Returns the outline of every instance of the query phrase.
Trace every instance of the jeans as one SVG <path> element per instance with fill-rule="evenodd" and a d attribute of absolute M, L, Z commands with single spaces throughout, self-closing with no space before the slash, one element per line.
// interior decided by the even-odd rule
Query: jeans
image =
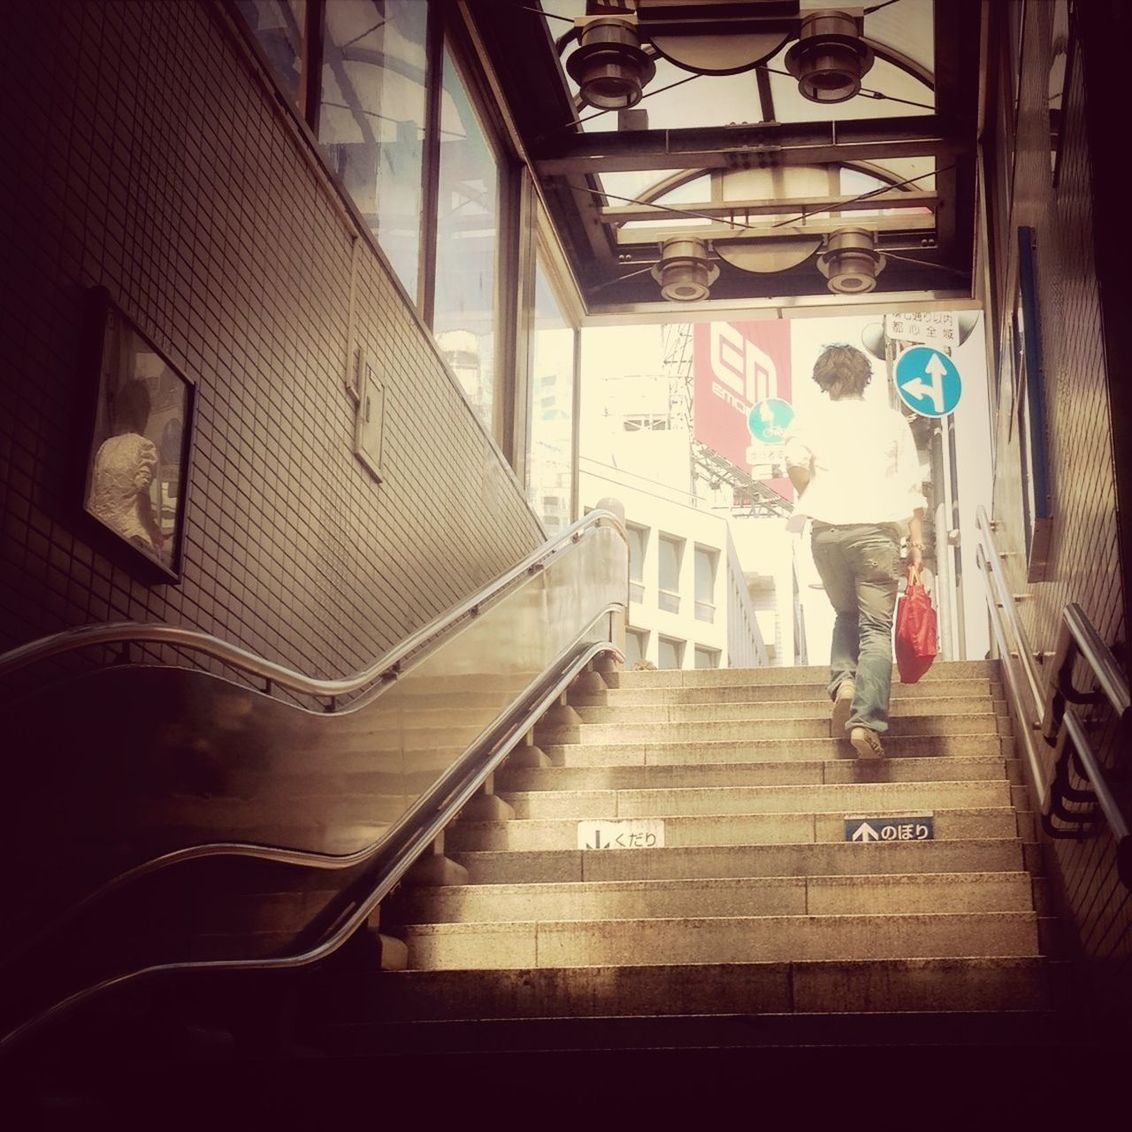
<path fill-rule="evenodd" d="M 856 525 L 834 526 L 813 522 L 811 544 L 815 566 L 836 613 L 831 646 L 829 694 L 833 698 L 844 679 L 854 680 L 855 690 L 846 730 L 863 726 L 879 733 L 887 730 L 892 667 L 892 623 L 897 593 L 900 558 L 898 528 L 891 525 Z"/>

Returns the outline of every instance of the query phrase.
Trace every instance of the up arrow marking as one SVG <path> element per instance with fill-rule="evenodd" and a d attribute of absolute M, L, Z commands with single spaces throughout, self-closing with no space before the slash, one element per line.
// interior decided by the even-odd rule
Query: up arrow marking
<path fill-rule="evenodd" d="M 925 368 L 931 377 L 931 393 L 936 412 L 942 414 L 945 408 L 943 379 L 948 369 L 938 354 L 933 352 Z"/>
<path fill-rule="evenodd" d="M 935 379 L 935 383 L 938 384 L 939 380 L 947 373 L 947 368 L 939 355 L 933 352 L 926 366 L 927 372 Z"/>
<path fill-rule="evenodd" d="M 879 834 L 867 822 L 861 824 L 852 835 L 852 840 L 864 842 L 880 840 Z"/>

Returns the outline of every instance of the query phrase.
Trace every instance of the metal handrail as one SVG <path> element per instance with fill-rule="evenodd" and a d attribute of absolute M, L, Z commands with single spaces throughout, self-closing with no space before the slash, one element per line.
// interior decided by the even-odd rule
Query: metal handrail
<path fill-rule="evenodd" d="M 1098 693 L 1081 693 L 1072 688 L 1070 667 L 1074 653 L 1081 655 L 1092 671 L 1097 681 L 1099 689 L 1124 722 L 1132 711 L 1132 703 L 1127 682 L 1114 655 L 1100 637 L 1078 603 L 1069 603 L 1063 610 L 1061 627 L 1055 652 L 1055 680 L 1050 684 L 1045 703 L 1044 719 L 1048 728 L 1051 723 L 1056 724 L 1058 712 L 1057 699 L 1059 695 L 1072 702 L 1094 702 Z M 1046 739 L 1052 742 L 1055 737 L 1047 728 Z"/>
<path fill-rule="evenodd" d="M 986 595 L 996 642 L 1003 659 L 1003 670 L 1012 704 L 1027 725 L 1021 731 L 1031 778 L 1041 808 L 1043 828 L 1053 837 L 1085 837 L 1082 831 L 1053 826 L 1053 817 L 1083 826 L 1091 824 L 1092 814 L 1075 815 L 1065 809 L 1065 801 L 1093 803 L 1103 817 L 1115 843 L 1118 876 L 1126 887 L 1132 888 L 1132 822 L 1114 788 L 1073 705 L 1107 701 L 1116 713 L 1121 734 L 1127 736 L 1132 719 L 1132 696 L 1120 665 L 1078 603 L 1068 603 L 1062 610 L 1060 628 L 1044 694 L 1034 669 L 1033 657 L 1020 624 L 993 537 L 993 526 L 982 506 L 976 514 L 980 538 L 977 559 L 987 578 Z M 1084 661 L 1096 679 L 1097 689 L 1083 692 L 1072 685 L 1072 670 L 1078 658 Z M 1049 747 L 1057 748 L 1063 733 L 1068 741 L 1060 753 L 1051 779 L 1039 754 L 1038 733 Z M 1071 789 L 1068 779 L 1068 760 L 1071 754 L 1089 790 Z M 1029 698 L 1028 709 L 1013 660 L 1021 662 Z"/>
<path fill-rule="evenodd" d="M 1002 557 L 995 545 L 993 535 L 993 524 L 982 505 L 977 508 L 976 525 L 981 533 L 989 577 L 992 583 L 996 606 L 1000 609 L 1019 650 L 1018 654 L 1030 690 L 1035 720 L 1041 716 L 1044 699 L 1041 680 L 1037 676 L 1033 660 L 1034 655 L 1026 645 L 1026 639 L 1016 612 L 1013 596 L 1001 564 Z"/>
<path fill-rule="evenodd" d="M 1115 844 L 1118 877 L 1126 887 L 1132 888 L 1132 822 L 1092 744 L 1074 705 L 1099 703 L 1106 700 L 1115 713 L 1120 736 L 1127 737 L 1132 719 L 1132 702 L 1127 681 L 1116 659 L 1078 604 L 1069 602 L 1063 609 L 1044 721 L 1044 734 L 1047 742 L 1055 746 L 1063 729 L 1070 741 L 1069 752 L 1062 751 L 1055 780 L 1066 795 L 1079 802 L 1093 803 L 1105 820 Z M 1072 684 L 1073 667 L 1078 659 L 1084 660 L 1096 681 L 1098 689 L 1082 692 Z M 1067 760 L 1070 752 L 1080 774 L 1088 784 L 1088 791 L 1069 790 Z M 1058 813 L 1063 819 L 1080 827 L 1091 825 L 1092 814 L 1067 813 L 1062 808 Z M 1080 836 L 1077 830 L 1050 829 L 1050 833 L 1062 836 Z"/>
<path fill-rule="evenodd" d="M 1046 808 L 1050 796 L 1046 773 L 1036 737 L 1042 731 L 1042 710 L 1043 698 L 1030 651 L 1015 609 L 1001 564 L 1001 559 L 993 538 L 993 527 L 983 506 L 977 509 L 976 524 L 980 534 L 980 541 L 976 555 L 977 563 L 986 576 L 985 595 L 996 644 L 1002 660 L 1002 668 L 1009 697 L 1022 723 L 1021 737 L 1032 784 L 1042 810 Z M 1025 687 L 1021 683 L 1014 660 L 1020 661 L 1025 680 Z M 1025 701 L 1024 692 L 1028 693 L 1028 707 Z"/>
<path fill-rule="evenodd" d="M 148 978 L 206 972 L 290 970 L 311 966 L 333 955 L 360 928 L 411 867 L 524 738 L 534 720 L 555 703 L 582 670 L 598 655 L 607 653 L 623 663 L 623 654 L 608 642 L 600 642 L 559 660 L 549 671 L 540 689 L 517 701 L 491 734 L 461 759 L 457 769 L 472 766 L 453 781 L 445 781 L 449 792 L 438 799 L 439 789 L 423 799 L 400 826 L 401 836 L 392 839 L 387 835 L 362 850 L 336 859 L 327 855 L 305 854 L 301 863 L 327 869 L 375 861 L 375 873 L 368 890 L 319 942 L 301 951 L 281 956 L 223 960 L 195 960 L 158 964 L 110 977 L 71 994 L 6 1034 L 0 1034 L 0 1056 L 66 1012 L 114 988 Z M 237 846 L 201 846 L 161 859 L 165 865 L 228 848 L 238 849 L 242 855 L 257 856 L 256 849 L 264 849 L 264 858 L 299 863 L 298 856 L 244 844 Z"/>
<path fill-rule="evenodd" d="M 379 680 L 396 678 L 401 661 L 441 636 L 465 616 L 474 615 L 519 580 L 601 525 L 613 525 L 624 534 L 624 525 L 618 516 L 606 510 L 593 510 L 565 530 L 557 538 L 537 548 L 485 588 L 447 610 L 353 676 L 336 679 L 323 679 L 311 677 L 266 659 L 209 634 L 177 626 L 130 622 L 111 622 L 68 629 L 0 654 L 0 677 L 37 662 L 91 646 L 127 642 L 162 643 L 200 652 L 246 674 L 265 680 L 267 685 L 311 696 L 335 699 L 368 688 Z"/>

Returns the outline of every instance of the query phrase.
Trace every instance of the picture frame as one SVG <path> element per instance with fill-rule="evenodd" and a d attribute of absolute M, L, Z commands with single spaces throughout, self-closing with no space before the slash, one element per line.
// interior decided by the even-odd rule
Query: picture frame
<path fill-rule="evenodd" d="M 1040 333 L 1040 316 L 1036 269 L 1037 246 L 1035 229 L 1021 225 L 1017 230 L 1018 278 L 1014 317 L 1015 351 L 1015 401 L 1021 468 L 1022 493 L 1028 582 L 1046 580 L 1052 538 L 1053 504 L 1050 475 L 1045 396 L 1045 376 Z"/>
<path fill-rule="evenodd" d="M 81 482 L 81 508 L 95 544 L 145 582 L 175 583 L 180 581 L 196 387 L 117 305 L 103 287 L 90 292 L 88 385 L 90 406 Z"/>

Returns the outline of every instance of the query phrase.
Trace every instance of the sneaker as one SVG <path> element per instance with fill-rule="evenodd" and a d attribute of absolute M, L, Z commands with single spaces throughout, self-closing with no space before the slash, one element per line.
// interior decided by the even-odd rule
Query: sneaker
<path fill-rule="evenodd" d="M 852 679 L 844 679 L 839 685 L 833 704 L 831 719 L 831 730 L 833 738 L 838 739 L 844 737 L 847 723 L 852 712 L 852 700 L 855 693 L 855 685 Z"/>
<path fill-rule="evenodd" d="M 858 726 L 853 728 L 850 733 L 850 742 L 856 751 L 859 758 L 872 759 L 883 757 L 884 752 L 877 732 L 867 728 Z"/>

